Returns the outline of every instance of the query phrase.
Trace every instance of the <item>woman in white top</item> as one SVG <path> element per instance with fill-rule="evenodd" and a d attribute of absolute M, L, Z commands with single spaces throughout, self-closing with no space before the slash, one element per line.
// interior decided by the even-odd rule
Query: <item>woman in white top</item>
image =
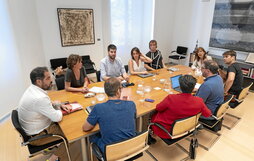
<path fill-rule="evenodd" d="M 212 60 L 211 56 L 208 56 L 206 50 L 205 52 L 204 48 L 201 47 L 197 48 L 197 49 L 195 53 L 195 56 L 193 64 L 191 67 L 193 70 L 200 69 L 201 69 L 201 67 L 204 61 L 207 60 Z"/>
<path fill-rule="evenodd" d="M 144 63 L 150 63 L 153 61 L 150 58 L 142 54 L 138 48 L 136 47 L 135 47 L 131 50 L 131 54 L 132 58 L 129 62 L 128 65 L 130 74 L 148 74 L 148 71 L 147 73 L 145 66 L 144 68 Z"/>

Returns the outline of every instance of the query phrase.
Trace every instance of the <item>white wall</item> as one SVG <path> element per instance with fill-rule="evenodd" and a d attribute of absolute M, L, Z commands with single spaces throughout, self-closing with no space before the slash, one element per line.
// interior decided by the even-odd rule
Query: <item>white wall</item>
<path fill-rule="evenodd" d="M 37 16 L 35 10 L 35 4 L 33 0 L 2 0 L 0 3 L 0 22 L 1 26 L 0 35 L 0 71 L 1 75 L 0 84 L 1 97 L 0 106 L 0 118 L 4 116 L 17 106 L 18 102 L 24 91 L 28 87 L 30 83 L 29 76 L 30 71 L 35 67 L 41 65 L 45 65 L 44 55 L 43 55 L 41 43 L 39 30 L 37 20 Z"/>
<path fill-rule="evenodd" d="M 97 67 L 99 67 L 99 63 L 103 56 L 103 49 L 102 26 L 102 11 L 101 0 L 71 0 L 73 1 L 67 0 L 37 0 L 36 3 L 38 18 L 41 34 L 44 54 L 46 60 L 46 64 L 50 67 L 49 59 L 56 58 L 67 57 L 73 53 L 81 55 L 90 55 L 92 60 L 95 62 Z M 95 38 L 95 44 L 87 45 L 72 46 L 68 47 L 62 47 L 61 44 L 60 34 L 57 13 L 57 8 L 88 8 L 94 10 L 94 16 Z M 98 42 L 97 39 L 102 39 Z"/>
<path fill-rule="evenodd" d="M 176 1 L 174 0 L 155 0 L 155 5 L 154 28 L 154 39 L 157 40 L 158 45 L 157 45 L 162 54 L 164 59 L 163 60 L 165 63 L 168 62 L 168 57 L 170 52 L 173 47 L 172 44 L 173 40 L 172 37 L 174 28 L 175 12 L 175 7 Z M 147 46 L 148 48 L 148 43 Z"/>

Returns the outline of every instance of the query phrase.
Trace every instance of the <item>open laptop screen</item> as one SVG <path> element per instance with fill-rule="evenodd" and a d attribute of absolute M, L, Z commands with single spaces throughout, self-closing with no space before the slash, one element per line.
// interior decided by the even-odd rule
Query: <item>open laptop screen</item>
<path fill-rule="evenodd" d="M 179 79 L 181 75 L 176 75 L 178 76 L 174 76 L 169 79 L 171 79 L 172 89 L 176 88 L 180 86 L 179 81 Z"/>

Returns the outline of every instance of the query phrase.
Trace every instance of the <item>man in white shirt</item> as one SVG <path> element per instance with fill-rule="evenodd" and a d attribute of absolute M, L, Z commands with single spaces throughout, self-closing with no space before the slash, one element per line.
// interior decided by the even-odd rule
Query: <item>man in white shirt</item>
<path fill-rule="evenodd" d="M 32 84 L 27 89 L 23 95 L 19 103 L 18 108 L 18 113 L 19 121 L 22 127 L 28 135 L 32 137 L 34 136 L 46 134 L 46 133 L 53 134 L 63 135 L 58 125 L 53 122 L 58 122 L 62 120 L 62 113 L 60 109 L 61 108 L 66 111 L 69 112 L 68 106 L 63 105 L 58 101 L 52 102 L 47 94 L 46 90 L 47 90 L 51 87 L 52 83 L 51 75 L 46 67 L 38 67 L 34 69 L 30 72 L 30 77 Z M 32 142 L 31 145 L 40 145 L 48 143 L 60 139 L 51 137 Z"/>
<path fill-rule="evenodd" d="M 129 79 L 128 75 L 125 70 L 124 66 L 122 63 L 121 59 L 118 57 L 116 57 L 116 51 L 117 49 L 115 45 L 111 44 L 108 47 L 108 56 L 107 56 L 101 60 L 100 64 L 101 76 L 101 81 L 105 81 L 111 77 L 115 77 L 121 81 L 125 80 L 128 81 Z"/>

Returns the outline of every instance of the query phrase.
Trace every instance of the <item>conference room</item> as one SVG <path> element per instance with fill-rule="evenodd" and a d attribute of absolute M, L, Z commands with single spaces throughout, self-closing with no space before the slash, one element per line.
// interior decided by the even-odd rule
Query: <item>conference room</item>
<path fill-rule="evenodd" d="M 0 160 L 46 160 L 51 157 L 51 153 L 45 154 L 39 154 L 29 158 L 30 153 L 28 146 L 21 146 L 22 138 L 13 125 L 12 116 L 12 111 L 18 108 L 21 97 L 31 84 L 29 76 L 31 71 L 37 67 L 47 66 L 53 82 L 52 87 L 47 93 L 51 101 L 59 100 L 63 103 L 67 101 L 71 103 L 76 102 L 82 106 L 81 110 L 65 115 L 58 124 L 64 135 L 65 145 L 69 151 L 71 160 L 91 160 L 96 154 L 91 153 L 89 137 L 100 132 L 98 124 L 92 131 L 84 132 L 82 126 L 89 115 L 86 108 L 93 105 L 106 102 L 108 98 L 106 93 L 100 91 L 104 85 L 104 81 L 99 81 L 98 73 L 101 69 L 101 60 L 109 55 L 107 48 L 109 44 L 115 44 L 117 48 L 116 56 L 121 58 L 122 63 L 128 70 L 128 63 L 131 59 L 131 49 L 137 47 L 144 56 L 150 51 L 149 40 L 157 40 L 157 48 L 162 56 L 163 68 L 152 71 L 148 70 L 151 76 L 145 78 L 135 75 L 130 75 L 127 71 L 131 85 L 122 89 L 121 99 L 126 99 L 135 103 L 136 109 L 136 133 L 146 134 L 143 155 L 135 160 L 179 160 L 192 158 L 194 153 L 190 153 L 191 141 L 197 139 L 200 145 L 194 148 L 195 160 L 253 160 L 253 146 L 254 141 L 252 135 L 253 129 L 251 125 L 253 109 L 253 86 L 249 86 L 253 81 L 253 46 L 249 36 L 253 33 L 251 29 L 251 16 L 243 14 L 248 13 L 252 1 L 236 1 L 232 2 L 217 0 L 200 0 L 180 1 L 167 0 L 115 1 L 111 0 L 99 1 L 76 0 L 72 1 L 41 1 L 37 0 L 11 1 L 5 0 L 1 2 L 1 20 L 3 29 L 1 33 L 1 71 L 3 75 L 1 81 L 1 95 L 2 99 L 0 116 L 1 144 Z M 205 80 L 200 71 L 194 70 L 190 66 L 194 62 L 195 52 L 198 47 L 202 47 L 215 62 L 226 70 L 228 66 L 223 59 L 223 53 L 229 50 L 233 50 L 237 52 L 236 61 L 240 67 L 243 74 L 243 88 L 250 87 L 247 91 L 242 89 L 244 97 L 236 108 L 227 107 L 223 115 L 221 130 L 212 133 L 205 128 L 198 127 L 194 129 L 197 133 L 181 140 L 176 144 L 168 146 L 162 139 L 155 137 L 157 143 L 148 145 L 148 136 L 147 132 L 150 118 L 158 104 L 167 96 L 182 93 L 174 89 L 172 78 L 179 75 L 191 75 L 197 79 L 197 89 Z M 85 97 L 85 93 L 77 92 L 69 92 L 63 89 L 57 88 L 57 75 L 55 69 L 61 66 L 62 70 L 67 65 L 63 63 L 52 68 L 51 60 L 66 59 L 72 54 L 80 55 L 90 83 L 87 88 L 95 90 L 95 95 Z M 235 13 L 243 15 L 241 20 L 235 17 Z M 181 146 L 188 152 L 186 153 L 177 146 Z M 181 56 L 173 59 L 175 55 L 179 56 L 179 51 Z M 225 24 L 233 20 L 232 24 Z M 180 51 L 184 49 L 186 49 L 185 53 Z M 91 72 L 87 70 L 92 66 Z M 230 13 L 230 17 L 224 16 Z M 68 160 L 67 157 L 60 160 Z"/>

